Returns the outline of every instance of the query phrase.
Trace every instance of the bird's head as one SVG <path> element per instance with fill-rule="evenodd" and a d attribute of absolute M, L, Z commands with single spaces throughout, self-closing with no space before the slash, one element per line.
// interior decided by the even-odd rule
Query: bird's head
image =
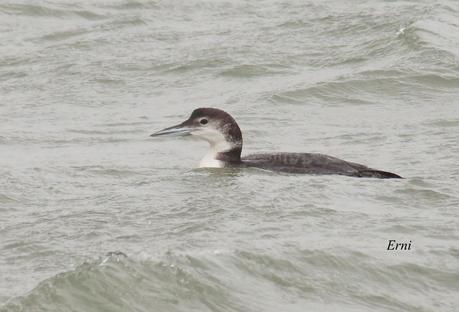
<path fill-rule="evenodd" d="M 182 136 L 191 135 L 207 141 L 216 153 L 220 153 L 232 150 L 239 149 L 239 155 L 242 148 L 242 135 L 239 126 L 231 115 L 222 110 L 214 108 L 199 108 L 194 110 L 189 118 L 183 122 L 177 125 L 163 129 L 151 135 L 152 137 L 161 136 L 167 136 L 178 135 Z"/>

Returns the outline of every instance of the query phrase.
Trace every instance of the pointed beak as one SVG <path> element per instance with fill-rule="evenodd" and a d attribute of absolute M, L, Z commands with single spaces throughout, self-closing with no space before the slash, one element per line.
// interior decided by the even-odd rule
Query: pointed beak
<path fill-rule="evenodd" d="M 163 129 L 150 135 L 151 137 L 162 136 L 183 136 L 190 135 L 193 129 L 184 125 L 184 123 L 181 124 Z"/>

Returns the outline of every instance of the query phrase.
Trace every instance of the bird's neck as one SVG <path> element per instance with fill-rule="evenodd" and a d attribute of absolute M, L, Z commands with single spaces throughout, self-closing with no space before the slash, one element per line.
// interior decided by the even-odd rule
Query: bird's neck
<path fill-rule="evenodd" d="M 224 167 L 230 164 L 240 163 L 240 159 L 242 148 L 242 142 L 231 142 L 223 141 L 216 143 L 210 143 L 210 147 L 207 153 L 200 162 L 200 167 L 210 167 L 219 168 Z"/>

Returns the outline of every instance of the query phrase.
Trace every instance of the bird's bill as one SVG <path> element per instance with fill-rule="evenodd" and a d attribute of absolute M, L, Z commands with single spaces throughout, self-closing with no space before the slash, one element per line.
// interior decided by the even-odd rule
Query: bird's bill
<path fill-rule="evenodd" d="M 192 130 L 192 128 L 184 126 L 183 124 L 179 124 L 179 125 L 174 126 L 163 129 L 150 135 L 151 137 L 162 136 L 183 136 L 190 135 Z"/>

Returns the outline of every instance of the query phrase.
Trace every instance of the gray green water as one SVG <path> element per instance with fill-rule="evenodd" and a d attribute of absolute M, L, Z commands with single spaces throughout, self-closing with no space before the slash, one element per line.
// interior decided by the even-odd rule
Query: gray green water
<path fill-rule="evenodd" d="M 198 1 L 54 0 L 42 1 L 8 0 L 0 2 L 0 311 L 458 311 L 459 299 L 459 64 L 459 3 L 455 1 Z M 244 133 L 244 153 L 274 151 L 319 152 L 401 174 L 405 180 L 385 180 L 279 174 L 253 170 L 193 170 L 206 150 L 206 143 L 176 139 L 154 140 L 148 134 L 186 119 L 193 109 L 204 106 L 218 107 L 229 111 L 238 121 Z M 413 243 L 410 251 L 386 251 L 389 239 Z"/>

